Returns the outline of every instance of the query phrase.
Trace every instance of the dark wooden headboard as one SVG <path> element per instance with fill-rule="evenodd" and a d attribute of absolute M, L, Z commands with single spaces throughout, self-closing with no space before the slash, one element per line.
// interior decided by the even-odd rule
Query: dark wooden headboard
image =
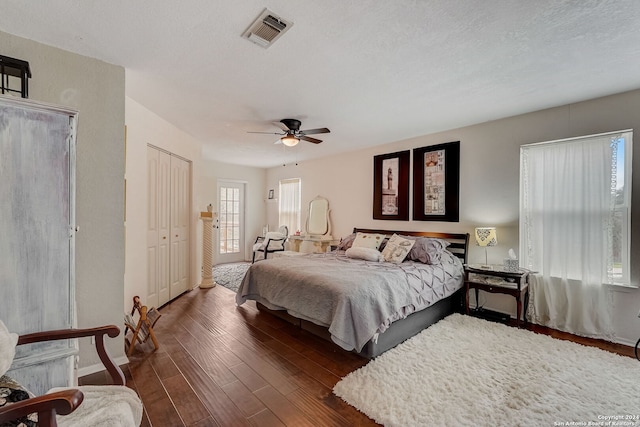
<path fill-rule="evenodd" d="M 460 258 L 465 265 L 467 261 L 469 237 L 469 233 L 449 233 L 420 231 L 395 231 L 370 229 L 354 228 L 353 232 L 384 234 L 390 238 L 393 234 L 415 236 L 436 238 L 448 241 L 450 244 L 447 248 L 450 252 Z"/>

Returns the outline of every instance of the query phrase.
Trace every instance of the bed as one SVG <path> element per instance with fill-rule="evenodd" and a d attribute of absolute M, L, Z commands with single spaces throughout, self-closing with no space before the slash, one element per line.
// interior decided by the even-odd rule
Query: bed
<path fill-rule="evenodd" d="M 428 263 L 410 260 L 399 263 L 379 262 L 353 258 L 340 248 L 328 253 L 270 259 L 253 264 L 246 273 L 236 295 L 236 304 L 241 305 L 248 300 L 255 300 L 258 308 L 282 318 L 312 333 L 328 339 L 345 350 L 353 351 L 367 358 L 373 358 L 419 332 L 425 328 L 461 308 L 463 281 L 463 265 L 466 261 L 469 234 L 462 234 L 364 229 L 355 228 L 353 233 L 364 233 L 368 235 L 384 235 L 387 241 L 392 235 L 397 234 L 413 240 L 424 237 L 448 242 L 447 248 L 440 253 L 438 262 Z"/>

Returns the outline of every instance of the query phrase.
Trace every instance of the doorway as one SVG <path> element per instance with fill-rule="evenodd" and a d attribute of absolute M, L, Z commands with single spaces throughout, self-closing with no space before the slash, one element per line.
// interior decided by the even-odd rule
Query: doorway
<path fill-rule="evenodd" d="M 218 205 L 219 217 L 217 247 L 217 263 L 225 263 L 245 261 L 245 246 L 244 242 L 245 226 L 245 217 L 244 213 L 245 197 L 245 188 L 246 184 L 242 182 L 226 181 L 222 180 L 218 182 Z"/>

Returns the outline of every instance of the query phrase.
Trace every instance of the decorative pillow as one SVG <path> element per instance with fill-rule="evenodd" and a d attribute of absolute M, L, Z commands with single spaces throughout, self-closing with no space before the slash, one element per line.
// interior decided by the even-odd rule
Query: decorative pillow
<path fill-rule="evenodd" d="M 341 240 L 337 247 L 337 250 L 345 250 L 345 251 L 351 247 L 356 237 L 356 233 L 353 233 L 341 239 Z"/>
<path fill-rule="evenodd" d="M 357 247 L 372 248 L 378 250 L 381 244 L 385 237 L 385 235 L 381 234 L 376 234 L 364 233 L 358 232 L 354 241 L 351 247 Z"/>
<path fill-rule="evenodd" d="M 397 263 L 401 263 L 407 256 L 411 249 L 414 245 L 415 241 L 401 237 L 397 234 L 393 234 L 386 244 L 382 254 L 385 260 L 389 262 Z"/>
<path fill-rule="evenodd" d="M 390 238 L 385 236 L 385 237 L 381 243 L 378 249 L 381 253 L 383 251 Z"/>
<path fill-rule="evenodd" d="M 0 319 L 0 376 L 4 375 L 9 369 L 13 361 L 15 354 L 15 349 L 18 339 L 18 335 L 14 333 L 10 333 L 3 322 Z"/>
<path fill-rule="evenodd" d="M 384 257 L 382 255 L 378 250 L 374 248 L 358 247 L 353 246 L 345 251 L 345 255 L 350 258 L 360 259 L 368 261 L 380 262 L 384 261 Z"/>
<path fill-rule="evenodd" d="M 0 407 L 7 406 L 14 403 L 34 397 L 31 393 L 10 377 L 5 375 L 0 377 Z M 0 425 L 3 426 L 37 427 L 38 418 L 37 413 L 33 413 L 16 420 L 1 424 Z"/>
<path fill-rule="evenodd" d="M 442 239 L 423 237 L 418 237 L 407 258 L 414 261 L 419 261 L 426 264 L 440 264 L 443 251 L 448 247 L 450 243 Z"/>

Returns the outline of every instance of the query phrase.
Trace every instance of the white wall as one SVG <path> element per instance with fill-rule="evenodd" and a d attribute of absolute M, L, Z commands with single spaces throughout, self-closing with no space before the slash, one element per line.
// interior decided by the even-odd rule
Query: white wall
<path fill-rule="evenodd" d="M 519 185 L 519 147 L 523 144 L 632 128 L 640 131 L 640 90 L 620 94 L 429 135 L 396 142 L 387 145 L 282 167 L 270 168 L 267 173 L 267 188 L 278 188 L 279 179 L 302 177 L 303 212 L 313 196 L 321 195 L 329 199 L 332 212 L 334 237 L 342 237 L 350 233 L 354 227 L 400 230 L 425 230 L 473 233 L 475 226 L 497 226 L 499 246 L 488 248 L 489 263 L 501 263 L 509 248 L 518 249 Z M 460 183 L 460 223 L 372 220 L 373 190 L 373 155 L 461 140 Z M 635 289 L 616 289 L 613 294 L 617 341 L 631 345 L 637 340 L 639 320 L 636 316 L 640 305 L 640 291 Z M 640 218 L 640 156 L 636 154 L 633 161 L 633 181 L 632 236 L 638 236 Z M 483 294 L 480 299 L 487 307 L 515 314 L 515 300 L 510 296 Z M 476 246 L 472 238 L 468 262 L 484 262 L 484 250 Z M 269 205 L 267 218 L 270 226 L 277 226 L 277 205 Z M 637 259 L 640 254 L 640 241 L 632 239 L 631 260 Z M 635 262 L 632 266 L 632 282 L 639 284 L 640 266 Z M 332 143 L 349 144 L 349 141 L 332 140 Z M 636 144 L 640 143 L 640 132 L 636 132 Z"/>
<path fill-rule="evenodd" d="M 8 34 L 0 31 L 0 54 L 29 61 L 33 77 L 29 81 L 29 99 L 71 107 L 79 111 L 77 140 L 76 217 L 80 230 L 76 237 L 76 284 L 79 327 L 92 327 L 108 324 L 122 325 L 123 308 L 124 238 L 123 220 L 124 214 L 124 107 L 125 74 L 123 68 Z M 99 363 L 99 358 L 87 338 L 80 341 L 80 368 Z M 108 352 L 115 358 L 124 358 L 123 340 L 116 339 L 107 341 Z"/>
<path fill-rule="evenodd" d="M 241 181 L 246 183 L 246 230 L 247 252 L 244 259 L 250 259 L 250 247 L 266 220 L 262 197 L 266 173 L 266 169 L 232 165 L 217 161 L 202 159 L 202 144 L 190 135 L 174 126 L 132 99 L 127 96 L 126 103 L 127 146 L 126 177 L 126 258 L 124 300 L 125 307 L 129 309 L 133 296 L 139 295 L 143 303 L 147 292 L 147 144 L 151 144 L 192 161 L 192 208 L 190 246 L 191 259 L 190 288 L 197 286 L 201 281 L 202 249 L 202 223 L 199 219 L 199 213 L 206 210 L 206 206 L 211 203 L 217 212 L 217 183 L 219 179 Z"/>
<path fill-rule="evenodd" d="M 213 211 L 218 212 L 217 200 L 218 202 L 217 186 L 220 179 L 245 183 L 245 249 L 244 260 L 251 260 L 251 250 L 256 237 L 261 235 L 262 228 L 266 223 L 266 195 L 264 191 L 266 179 L 266 169 L 245 166 L 233 165 L 211 160 L 204 160 L 199 187 L 199 197 L 202 202 L 202 211 L 210 202 L 213 206 Z M 213 256 L 213 265 L 217 264 L 216 254 L 217 252 L 214 247 Z M 201 246 L 202 234 L 199 230 L 199 241 Z M 201 265 L 201 258 L 199 258 L 199 265 Z"/>
<path fill-rule="evenodd" d="M 201 209 L 202 204 L 199 199 L 198 186 L 201 169 L 201 160 L 202 144 L 135 101 L 126 97 L 126 120 L 127 130 L 126 163 L 126 257 L 124 299 L 125 307 L 130 311 L 133 296 L 139 295 L 144 305 L 147 294 L 147 144 L 151 144 L 177 155 L 192 162 L 191 169 L 192 178 L 190 247 L 191 259 L 189 289 L 200 283 L 200 268 L 197 259 L 198 247 L 197 231 L 198 213 Z"/>

